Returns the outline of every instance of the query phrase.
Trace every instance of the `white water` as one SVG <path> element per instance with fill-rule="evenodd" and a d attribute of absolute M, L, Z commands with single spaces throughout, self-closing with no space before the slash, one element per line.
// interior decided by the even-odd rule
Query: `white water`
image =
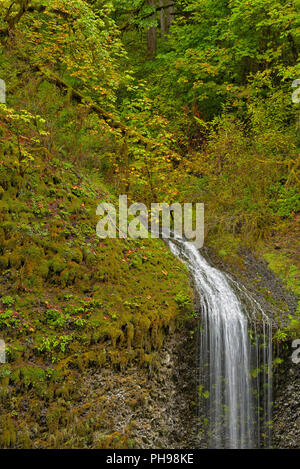
<path fill-rule="evenodd" d="M 259 305 L 246 290 L 231 279 L 228 275 L 209 265 L 196 248 L 189 242 L 178 237 L 166 240 L 172 253 L 186 263 L 192 275 L 195 287 L 201 306 L 201 321 L 199 363 L 199 445 L 214 448 L 248 448 L 271 447 L 271 434 L 269 426 L 271 419 L 272 380 L 271 374 L 272 360 L 272 324 Z"/>

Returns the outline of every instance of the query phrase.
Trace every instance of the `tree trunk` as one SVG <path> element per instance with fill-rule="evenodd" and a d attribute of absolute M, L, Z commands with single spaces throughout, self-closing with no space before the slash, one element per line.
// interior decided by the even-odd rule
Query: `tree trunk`
<path fill-rule="evenodd" d="M 18 13 L 13 16 L 10 16 L 11 8 L 14 6 L 15 2 L 12 2 L 12 3 L 8 9 L 7 13 L 5 17 L 5 21 L 6 21 L 10 29 L 13 29 L 17 23 L 21 20 L 22 17 L 26 12 L 29 6 L 30 0 L 19 0 L 18 5 L 19 3 L 19 9 Z"/>
<path fill-rule="evenodd" d="M 160 18 L 161 34 L 162 39 L 165 35 L 167 31 L 166 17 L 165 10 L 164 5 L 165 7 L 165 0 L 159 0 L 159 6 L 161 7 L 160 14 Z"/>
<path fill-rule="evenodd" d="M 174 4 L 173 6 L 174 0 L 168 0 L 168 3 L 170 3 L 170 7 L 166 9 L 166 30 L 168 34 L 170 31 L 171 23 L 173 22 L 174 16 Z"/>
<path fill-rule="evenodd" d="M 154 26 L 150 28 L 149 27 L 147 34 L 147 43 L 148 55 L 151 60 L 154 60 L 156 55 L 157 42 L 156 31 L 156 27 Z M 156 5 L 156 1 L 154 0 L 148 0 L 148 4 L 155 9 Z M 154 11 L 152 18 L 154 19 L 156 18 L 156 14 Z"/>

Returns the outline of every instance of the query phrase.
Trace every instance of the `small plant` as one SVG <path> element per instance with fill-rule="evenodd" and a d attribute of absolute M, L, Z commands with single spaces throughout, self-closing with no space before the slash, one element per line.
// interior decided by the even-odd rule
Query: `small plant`
<path fill-rule="evenodd" d="M 78 318 L 74 318 L 74 325 L 79 328 L 83 328 L 86 324 L 88 322 L 84 319 L 80 317 L 76 317 Z"/>
<path fill-rule="evenodd" d="M 191 298 L 184 292 L 180 292 L 175 296 L 175 300 L 179 307 L 182 312 L 188 312 L 190 311 L 192 307 Z"/>
<path fill-rule="evenodd" d="M 40 338 L 39 344 L 35 347 L 41 353 L 45 353 L 50 356 L 53 363 L 58 362 L 59 360 L 59 353 L 64 354 L 67 350 L 68 346 L 73 339 L 73 334 L 69 335 L 65 335 L 49 337 L 44 337 Z"/>
<path fill-rule="evenodd" d="M 198 396 L 201 398 L 208 399 L 210 396 L 210 394 L 208 390 L 204 391 L 203 386 L 204 385 L 200 385 L 198 389 Z"/>
<path fill-rule="evenodd" d="M 11 310 L 7 310 L 7 311 L 0 313 L 0 329 L 7 328 L 11 328 L 16 326 L 19 322 L 18 318 L 16 317 L 16 313 L 15 313 Z"/>
<path fill-rule="evenodd" d="M 10 296 L 6 296 L 2 298 L 2 304 L 5 306 L 11 307 L 15 302 L 15 300 Z"/>
<path fill-rule="evenodd" d="M 64 326 L 66 322 L 69 317 L 69 315 L 64 316 L 61 312 L 55 309 L 50 309 L 46 311 L 46 319 L 47 323 L 55 327 L 60 327 Z"/>
<path fill-rule="evenodd" d="M 287 332 L 285 330 L 279 329 L 275 332 L 275 333 L 273 337 L 273 341 L 278 343 L 285 342 L 287 340 L 288 336 Z"/>

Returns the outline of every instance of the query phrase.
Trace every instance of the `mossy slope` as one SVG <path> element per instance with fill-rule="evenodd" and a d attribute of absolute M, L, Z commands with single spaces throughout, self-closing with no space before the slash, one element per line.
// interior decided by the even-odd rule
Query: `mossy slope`
<path fill-rule="evenodd" d="M 1 270 L 0 335 L 7 345 L 7 363 L 0 366 L 1 392 L 0 417 L 0 447 L 93 447 L 92 434 L 97 433 L 103 447 L 129 447 L 128 435 L 112 435 L 106 427 L 106 435 L 99 433 L 99 421 L 106 417 L 81 408 L 79 400 L 83 372 L 89 369 L 112 368 L 122 370 L 131 365 L 147 368 L 150 374 L 155 368 L 157 355 L 166 334 L 180 324 L 191 309 L 189 284 L 187 272 L 160 240 L 99 240 L 96 235 L 96 207 L 100 202 L 113 200 L 98 177 L 81 175 L 71 163 L 37 154 L 23 172 L 16 163 L 17 152 L 11 131 L 3 120 L 1 124 L 0 169 L 0 264 Z M 65 427 L 73 427 L 72 440 Z M 103 403 L 103 410 L 110 403 Z"/>

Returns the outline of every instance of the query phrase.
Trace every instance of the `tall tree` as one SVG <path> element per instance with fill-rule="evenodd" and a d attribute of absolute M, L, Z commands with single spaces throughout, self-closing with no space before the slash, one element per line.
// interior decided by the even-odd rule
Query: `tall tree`
<path fill-rule="evenodd" d="M 168 1 L 167 5 L 169 5 L 169 6 L 166 11 L 166 30 L 168 34 L 170 31 L 171 23 L 173 22 L 174 18 L 174 10 L 175 12 L 174 4 L 174 0 L 166 0 Z"/>
<path fill-rule="evenodd" d="M 166 24 L 166 16 L 164 7 L 165 5 L 165 1 L 163 0 L 159 0 L 160 12 L 160 21 L 161 33 L 161 37 L 164 37 L 167 31 Z"/>
<path fill-rule="evenodd" d="M 149 58 L 153 60 L 154 59 L 156 55 L 157 45 L 157 38 L 156 25 L 154 24 L 148 29 L 147 34 L 147 44 L 148 54 Z M 154 9 L 152 17 L 154 23 L 156 20 L 156 1 L 154 0 L 148 0 L 148 3 L 150 7 Z"/>

